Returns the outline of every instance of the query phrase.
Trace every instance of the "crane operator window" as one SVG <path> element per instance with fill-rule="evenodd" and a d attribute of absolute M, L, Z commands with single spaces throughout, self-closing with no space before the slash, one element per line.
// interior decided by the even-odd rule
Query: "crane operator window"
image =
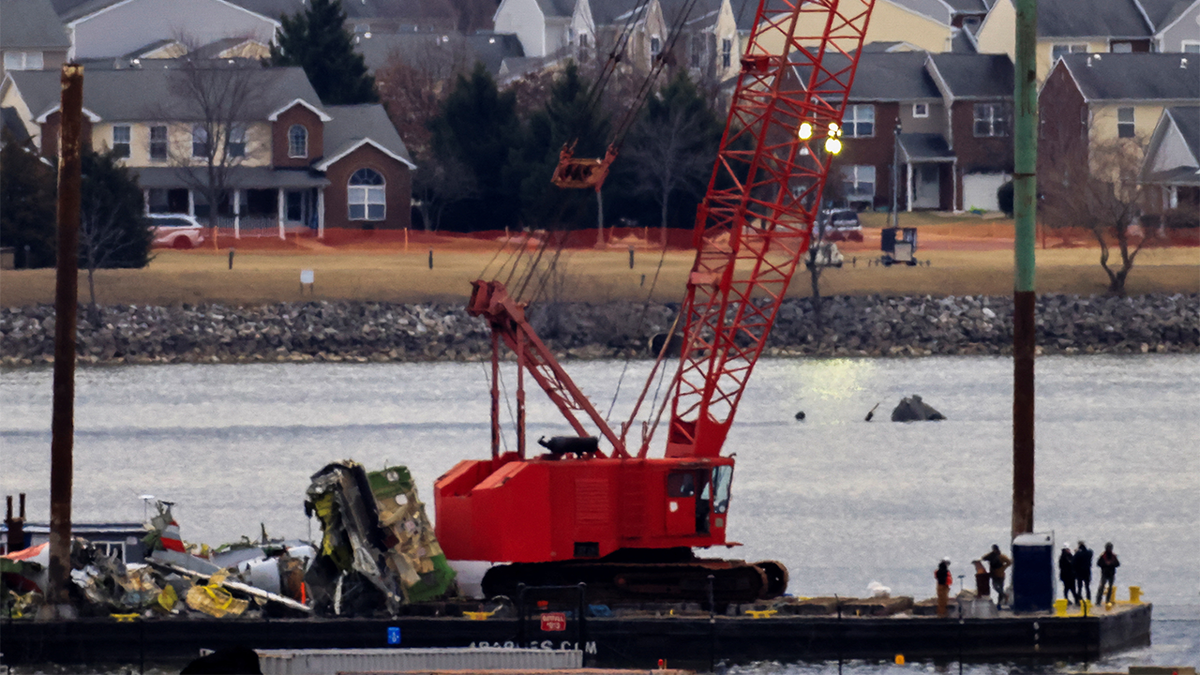
<path fill-rule="evenodd" d="M 676 498 L 691 497 L 695 496 L 695 483 L 694 474 L 690 472 L 675 472 L 668 475 L 667 486 L 668 496 Z"/>
<path fill-rule="evenodd" d="M 714 511 L 718 514 L 724 514 L 728 507 L 733 468 L 730 466 L 720 466 L 713 469 L 714 501 Z"/>

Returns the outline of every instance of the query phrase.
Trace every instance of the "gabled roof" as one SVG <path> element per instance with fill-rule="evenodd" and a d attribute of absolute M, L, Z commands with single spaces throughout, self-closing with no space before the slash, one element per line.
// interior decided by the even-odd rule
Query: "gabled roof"
<path fill-rule="evenodd" d="M 1136 0 L 1151 23 L 1155 32 L 1161 31 L 1172 23 L 1200 0 Z"/>
<path fill-rule="evenodd" d="M 546 17 L 559 17 L 564 18 L 572 16 L 574 12 L 575 0 L 537 0 L 537 3 Z"/>
<path fill-rule="evenodd" d="M 1200 186 L 1200 104 L 1167 108 L 1163 112 L 1150 139 L 1140 173 L 1141 181 L 1167 185 L 1188 186 Z"/>
<path fill-rule="evenodd" d="M 1065 67 L 1088 102 L 1108 101 L 1173 101 L 1200 100 L 1200 55 L 1187 53 L 1179 54 L 1139 53 L 1107 54 L 1071 54 L 1063 56 L 1057 67 Z"/>
<path fill-rule="evenodd" d="M 1014 71 L 1012 62 L 1006 54 L 929 54 L 927 61 L 927 67 L 934 79 L 947 89 L 946 95 L 954 99 L 981 99 L 1012 98 L 1014 86 Z"/>
<path fill-rule="evenodd" d="M 1133 0 L 1050 0 L 1038 2 L 1038 38 L 1073 37 L 1149 38 L 1153 33 L 1145 17 Z"/>
<path fill-rule="evenodd" d="M 62 24 L 49 0 L 3 0 L 0 10 L 3 14 L 0 18 L 0 49 L 18 49 L 27 48 L 51 50 L 70 48 L 70 43 Z"/>
<path fill-rule="evenodd" d="M 89 0 L 69 8 L 64 12 L 60 12 L 59 16 L 64 24 L 71 26 L 95 14 L 105 12 L 118 6 L 133 1 L 131 0 Z M 212 0 L 214 1 L 269 21 L 278 26 L 277 18 L 261 14 L 238 3 L 227 0 Z"/>
<path fill-rule="evenodd" d="M 342 7 L 348 19 L 392 19 L 402 24 L 422 25 L 433 19 L 453 25 L 458 18 L 459 13 L 452 0 L 348 0 L 342 3 Z M 234 3 L 262 15 L 278 20 L 284 14 L 290 16 L 306 10 L 308 6 L 305 0 L 230 0 Z"/>
<path fill-rule="evenodd" d="M 1165 112 L 1170 118 L 1183 137 L 1187 148 L 1191 150 L 1195 159 L 1200 160 L 1200 104 L 1191 106 L 1179 106 L 1168 108 Z"/>
<path fill-rule="evenodd" d="M 358 147 L 369 144 L 411 168 L 416 168 L 400 136 L 380 104 L 362 104 L 360 105 L 330 106 L 326 107 L 333 119 L 324 126 L 324 158 L 314 167 L 323 171 Z"/>
<path fill-rule="evenodd" d="M 83 106 L 100 119 L 108 122 L 157 120 L 170 121 L 195 121 L 203 118 L 192 102 L 178 93 L 180 72 L 177 68 L 163 68 L 156 65 L 137 69 L 105 70 L 90 71 L 84 81 Z M 246 120 L 262 119 L 278 108 L 297 99 L 303 100 L 306 104 L 320 108 L 319 99 L 301 68 L 273 68 L 249 71 L 263 80 L 257 87 L 258 95 L 248 103 L 245 115 Z M 46 115 L 58 108 L 60 93 L 60 74 L 56 71 L 20 71 L 8 73 L 35 118 Z"/>
<path fill-rule="evenodd" d="M 913 52 L 861 53 L 850 97 L 851 101 L 903 101 L 939 99 L 940 95 L 925 68 L 926 51 L 911 51 Z"/>
<path fill-rule="evenodd" d="M 499 72 L 502 63 L 507 58 L 524 56 L 523 48 L 517 36 L 510 34 L 482 33 L 466 36 L 456 32 L 412 32 L 382 33 L 373 31 L 370 38 L 360 35 L 354 48 L 363 55 L 367 66 L 373 72 L 385 66 L 393 56 L 415 68 L 437 73 L 449 73 L 464 68 L 469 71 L 476 62 L 483 63 L 486 69 L 495 77 Z"/>
<path fill-rule="evenodd" d="M 186 48 L 177 40 L 173 38 L 163 38 L 142 46 L 125 54 L 120 58 L 127 59 L 144 58 L 146 55 L 172 45 L 178 45 L 180 53 L 186 53 Z"/>

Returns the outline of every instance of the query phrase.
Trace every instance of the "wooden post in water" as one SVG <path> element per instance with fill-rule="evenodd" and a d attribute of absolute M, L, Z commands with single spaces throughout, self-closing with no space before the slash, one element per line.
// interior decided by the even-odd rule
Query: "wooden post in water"
<path fill-rule="evenodd" d="M 83 65 L 68 63 L 62 66 L 62 83 L 57 210 L 58 234 L 56 291 L 56 323 L 52 418 L 50 519 L 48 585 L 45 604 L 37 613 L 40 620 L 72 619 L 76 617 L 75 609 L 69 604 L 68 587 L 70 583 L 71 515 L 73 480 L 73 418 L 78 280 L 78 247 L 80 210 Z"/>
<path fill-rule="evenodd" d="M 1038 116 L 1036 70 L 1037 0 L 1016 0 L 1016 17 L 1014 164 L 1015 260 L 1014 311 L 1013 487 L 1012 536 L 1034 531 L 1034 412 L 1035 408 L 1034 365 L 1036 345 L 1035 305 L 1036 180 Z"/>

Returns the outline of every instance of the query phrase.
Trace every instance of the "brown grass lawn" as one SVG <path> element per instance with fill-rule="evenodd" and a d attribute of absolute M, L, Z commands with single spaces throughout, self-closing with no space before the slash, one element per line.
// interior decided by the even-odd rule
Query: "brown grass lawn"
<path fill-rule="evenodd" d="M 470 292 L 469 280 L 477 278 L 495 255 L 496 246 L 482 242 L 473 246 L 457 245 L 434 249 L 434 269 L 428 269 L 428 247 L 385 250 L 341 250 L 309 245 L 308 250 L 237 252 L 233 270 L 229 270 L 227 251 L 160 251 L 149 266 L 141 270 L 103 270 L 96 273 L 97 301 L 103 304 L 171 305 L 181 303 L 256 304 L 313 299 L 412 302 L 435 300 L 462 302 Z M 846 267 L 824 271 L 821 286 L 825 295 L 1009 295 L 1013 286 L 1011 220 L 964 229 L 964 225 L 922 227 L 918 259 L 930 261 L 931 266 L 866 266 L 866 259 L 878 257 L 878 233 L 868 224 L 866 243 L 843 245 Z M 600 301 L 647 298 L 660 258 L 659 251 L 637 251 L 634 269 L 629 268 L 628 251 L 623 245 L 615 250 L 575 250 L 562 253 L 557 296 L 565 300 Z M 1128 293 L 1200 292 L 1200 247 L 1147 248 L 1140 253 L 1128 282 Z M 1036 289 L 1041 293 L 1102 294 L 1108 285 L 1096 248 L 1039 248 Z M 0 305 L 15 306 L 53 302 L 54 270 L 4 271 L 0 276 Z M 693 254 L 673 251 L 666 254 L 654 297 L 661 301 L 680 300 Z M 803 296 L 811 293 L 807 272 L 800 268 L 790 293 Z M 299 274 L 302 269 L 314 269 L 315 285 L 311 292 L 301 292 Z M 80 273 L 80 302 L 87 302 L 86 273 Z"/>

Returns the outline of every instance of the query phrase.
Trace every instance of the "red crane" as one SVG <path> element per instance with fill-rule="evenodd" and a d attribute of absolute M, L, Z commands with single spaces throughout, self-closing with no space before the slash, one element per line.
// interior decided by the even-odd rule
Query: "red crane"
<path fill-rule="evenodd" d="M 492 451 L 490 459 L 462 461 L 435 482 L 436 531 L 448 559 L 510 563 L 492 568 L 484 580 L 485 594 L 510 593 L 517 583 L 544 584 L 589 583 L 589 596 L 596 599 L 663 598 L 705 600 L 711 575 L 715 602 L 743 602 L 779 596 L 787 587 L 787 571 L 781 563 L 696 558 L 692 549 L 738 545 L 725 539 L 734 458 L 720 455 L 747 381 L 761 353 L 798 262 L 807 250 L 832 156 L 840 147 L 840 125 L 874 0 L 761 0 L 740 68 L 740 74 L 708 191 L 698 210 L 694 237 L 697 253 L 682 307 L 682 353 L 670 387 L 665 457 L 647 456 L 659 417 L 650 421 L 635 448 L 626 438 L 655 376 L 653 371 L 628 422 L 614 430 L 578 388 L 526 320 L 524 309 L 499 282 L 475 281 L 468 312 L 486 319 L 492 328 Z M 541 441 L 548 453 L 526 456 L 524 385 L 526 373 L 537 382 L 578 435 Z M 516 451 L 501 452 L 498 379 L 500 342 L 517 355 Z M 803 26 L 821 25 L 820 34 L 804 34 Z"/>

